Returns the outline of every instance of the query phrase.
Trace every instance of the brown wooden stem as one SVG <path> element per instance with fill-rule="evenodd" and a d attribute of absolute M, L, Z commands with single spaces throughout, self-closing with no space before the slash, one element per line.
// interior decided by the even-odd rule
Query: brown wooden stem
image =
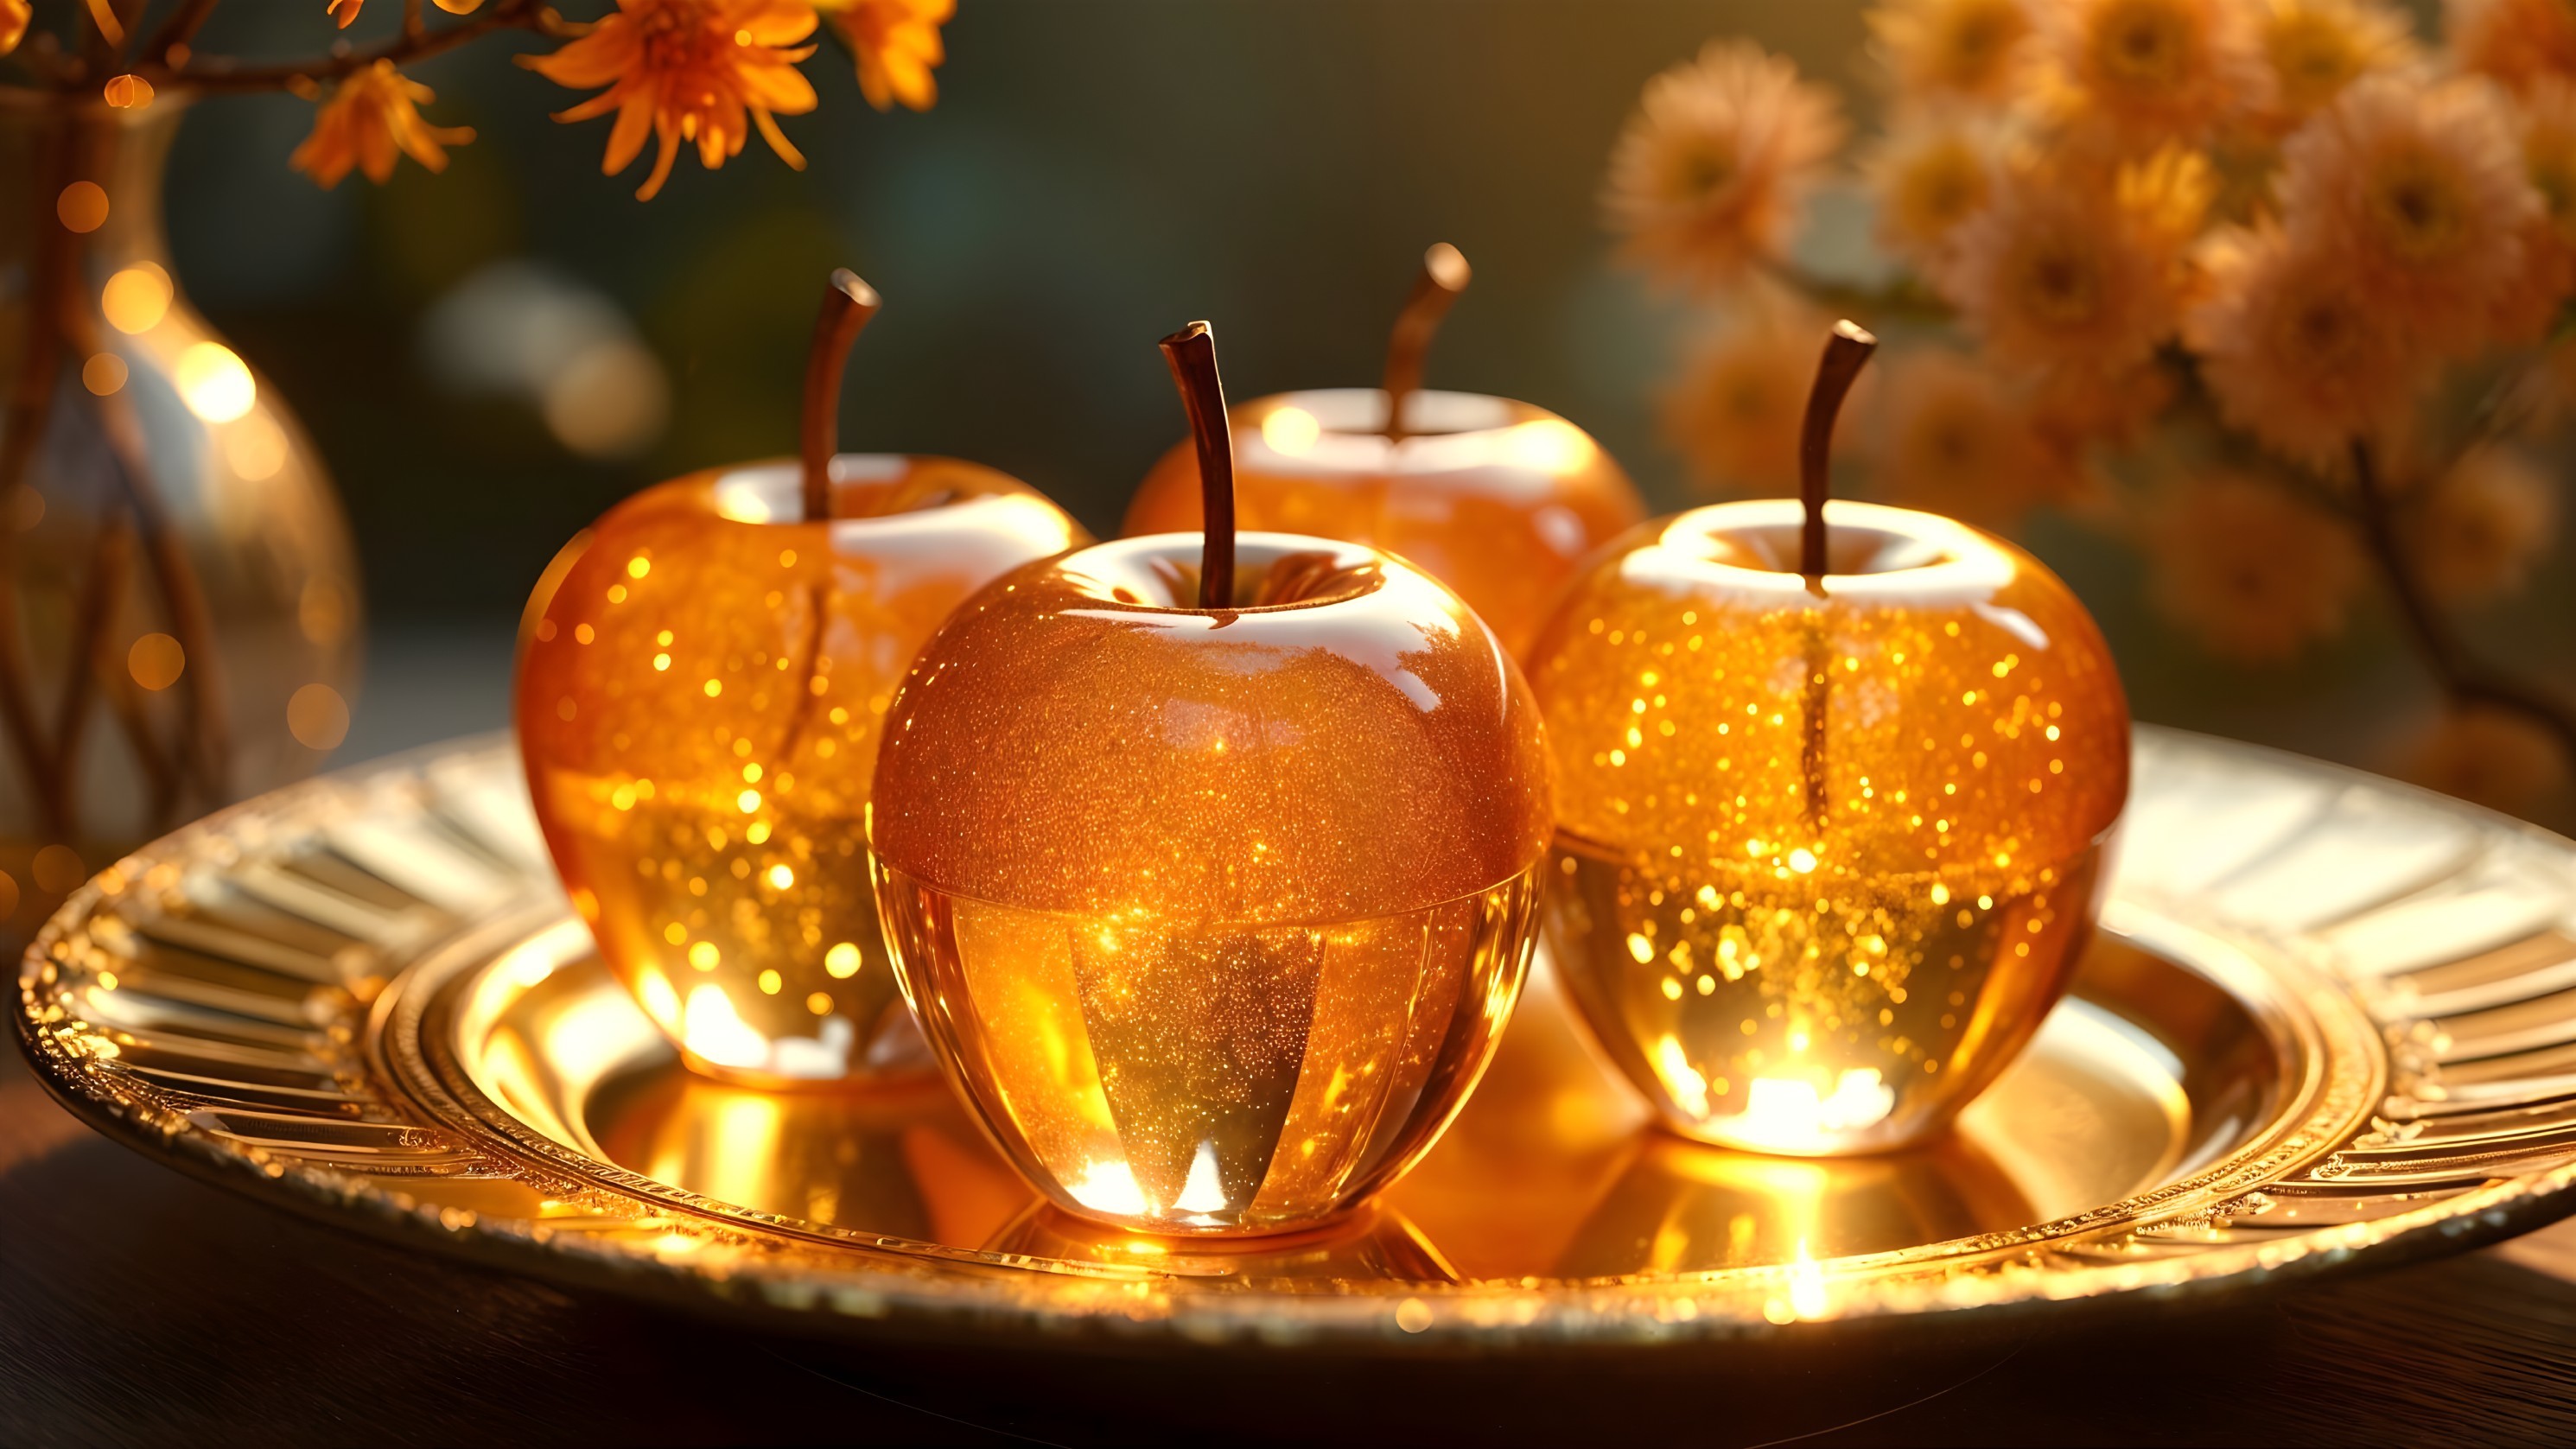
<path fill-rule="evenodd" d="M 548 6 L 535 0 L 497 0 L 488 8 L 456 25 L 404 35 L 372 50 L 356 50 L 299 63 L 240 67 L 218 58 L 193 58 L 181 67 L 168 61 L 168 45 L 159 33 L 136 69 L 160 87 L 178 86 L 206 93 L 234 93 L 309 89 L 371 67 L 381 59 L 401 67 L 450 50 L 498 30 L 523 29 L 559 35 L 568 29 Z M 164 32 L 175 30 L 183 15 L 174 15 Z M 203 24 L 203 13 L 191 16 L 192 26 Z"/>
<path fill-rule="evenodd" d="M 1847 319 L 1835 323 L 1827 339 L 1804 415 L 1800 446 L 1801 489 L 1804 508 L 1799 571 L 1819 590 L 1828 566 L 1828 543 L 1824 513 L 1830 493 L 1830 452 L 1834 426 L 1850 389 L 1878 344 L 1873 335 Z"/>
<path fill-rule="evenodd" d="M 184 64 L 184 59 L 175 61 L 170 58 L 171 49 L 190 47 L 219 0 L 182 0 L 145 42 L 138 54 L 143 64 L 160 67 L 164 74 L 177 70 Z"/>
<path fill-rule="evenodd" d="M 2551 732 L 2572 758 L 2576 758 L 2576 708 L 2475 658 L 2460 641 L 2446 617 L 2433 604 L 2398 533 L 2392 508 L 2367 442 L 2355 438 L 2351 447 L 2354 481 L 2354 517 L 2391 595 L 2410 639 L 2453 700 L 2485 705 L 2521 715 Z"/>
<path fill-rule="evenodd" d="M 1233 593 L 1236 533 L 1233 456 L 1229 421 L 1210 324 L 1197 320 L 1160 342 L 1192 428 L 1202 492 L 1203 546 L 1198 595 L 1199 609 L 1229 608 Z"/>
<path fill-rule="evenodd" d="M 1457 248 L 1443 241 L 1427 249 L 1412 289 L 1392 328 L 1383 377 L 1387 406 L 1384 433 L 1391 440 L 1399 440 L 1408 434 L 1403 421 L 1406 404 L 1421 385 L 1426 354 L 1444 317 L 1471 280 L 1472 270 Z"/>
<path fill-rule="evenodd" d="M 882 305 L 877 293 L 848 268 L 840 268 L 831 273 L 816 322 L 804 375 L 800 446 L 803 516 L 810 523 L 831 518 L 830 463 L 837 450 L 839 397 L 844 368 L 851 345 Z"/>

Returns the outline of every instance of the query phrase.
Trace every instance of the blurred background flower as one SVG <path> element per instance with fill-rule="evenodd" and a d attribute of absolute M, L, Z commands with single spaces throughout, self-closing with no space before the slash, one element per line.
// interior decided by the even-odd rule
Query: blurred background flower
<path fill-rule="evenodd" d="M 2023 536 L 2064 569 L 2109 621 L 2144 715 L 2181 708 L 2261 734 L 2306 720 L 2305 742 L 2564 823 L 2576 721 L 2567 632 L 2505 605 L 2535 588 L 2563 601 L 2556 472 L 2564 465 L 2576 257 L 2576 31 L 2570 0 L 2458 0 L 2435 33 L 2383 0 L 1886 0 L 1863 12 L 1868 39 L 1850 96 L 1887 98 L 1851 152 L 1818 150 L 1802 162 L 1815 222 L 1785 247 L 1757 228 L 1642 230 L 1621 188 L 1683 71 L 1650 79 L 1611 161 L 1604 218 L 1648 276 L 1695 278 L 1703 299 L 1674 306 L 1713 340 L 1681 354 L 1667 400 L 1667 434 L 1703 484 L 1786 490 L 1796 421 L 1787 383 L 1803 331 L 1810 374 L 1825 318 L 1847 314 L 1889 341 L 1885 383 L 1842 470 L 1848 486 Z M 1788 63 L 1733 39 L 1709 43 L 1730 75 L 1792 76 Z M 2188 666 L 2130 632 L 2149 617 L 2204 656 Z M 2136 610 L 2107 593 L 2121 547 L 2136 550 Z M 2324 724 L 2328 700 L 2377 699 Z M 2241 690 L 2242 714 L 2211 696 Z"/>

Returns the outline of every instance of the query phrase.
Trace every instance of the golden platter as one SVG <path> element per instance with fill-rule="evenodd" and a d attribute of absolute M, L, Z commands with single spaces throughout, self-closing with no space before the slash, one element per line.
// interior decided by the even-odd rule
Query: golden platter
<path fill-rule="evenodd" d="M 2101 936 L 2032 1050 L 1932 1149 L 1844 1161 L 1773 1160 L 1693 1145 L 1659 1132 L 1580 1044 L 1542 965 L 1484 1084 L 1436 1150 L 1370 1214 L 1328 1234 L 1236 1246 L 1147 1242 L 1086 1227 L 1040 1206 L 938 1084 L 870 1096 L 759 1094 L 691 1075 L 600 966 L 552 880 L 506 742 L 477 741 L 303 784 L 212 817 L 118 864 L 67 902 L 23 960 L 17 1024 L 41 1077 L 75 1112 L 134 1148 L 286 1207 L 559 1280 L 599 1285 L 799 1331 L 1486 1351 L 1750 1336 L 1799 1321 L 1920 1318 L 2240 1290 L 2290 1275 L 2486 1242 L 2576 1209 L 2576 844 L 2389 782 L 2249 747 L 2145 728 Z"/>

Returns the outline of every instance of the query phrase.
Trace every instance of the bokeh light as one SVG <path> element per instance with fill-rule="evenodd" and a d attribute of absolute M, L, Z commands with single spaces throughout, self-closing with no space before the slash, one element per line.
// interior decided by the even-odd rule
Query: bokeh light
<path fill-rule="evenodd" d="M 140 334 L 159 324 L 167 312 L 174 295 L 174 286 L 165 268 L 147 261 L 123 268 L 110 277 L 102 291 L 102 310 L 111 324 L 123 333 Z"/>
<path fill-rule="evenodd" d="M 185 670 L 185 650 L 170 634 L 155 632 L 140 636 L 129 649 L 127 659 L 128 672 L 136 684 L 147 691 L 161 691 L 175 684 Z"/>
<path fill-rule="evenodd" d="M 327 751 L 338 747 L 346 737 L 350 726 L 350 715 L 346 700 L 334 689 L 319 682 L 301 686 L 291 697 L 287 707 L 287 720 L 290 731 L 299 743 L 318 751 Z"/>
<path fill-rule="evenodd" d="M 179 393 L 189 409 L 207 422 L 231 422 L 248 414 L 257 401 L 256 382 L 239 356 L 218 342 L 198 342 L 180 352 L 173 374 Z"/>

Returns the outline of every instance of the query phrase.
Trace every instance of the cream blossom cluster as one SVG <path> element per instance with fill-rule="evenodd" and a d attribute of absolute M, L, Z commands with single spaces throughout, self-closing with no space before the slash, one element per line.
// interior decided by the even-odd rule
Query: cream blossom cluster
<path fill-rule="evenodd" d="M 2576 420 L 2576 0 L 2442 0 L 2439 33 L 2423 34 L 2399 0 L 1880 0 L 1865 12 L 1884 124 L 1847 157 L 1835 98 L 1747 41 L 1722 42 L 1650 82 L 1614 153 L 1602 204 L 1631 259 L 1721 305 L 1664 398 L 1665 432 L 1703 486 L 1726 492 L 1793 487 L 1796 429 L 1826 320 L 1846 312 L 1887 339 L 1873 396 L 1854 400 L 1852 470 L 1883 496 L 2004 529 L 2043 507 L 2124 525 L 2147 554 L 2152 602 L 2216 653 L 2255 663 L 2283 659 L 2339 632 L 2373 582 L 2425 609 L 2471 608 L 2520 588 L 2556 542 L 2559 483 L 2512 439 Z M 1807 197 L 1838 185 L 1866 195 L 1890 282 L 1812 279 L 1787 252 Z M 2426 761 L 2557 750 L 2576 726 L 2530 731 L 2530 719 L 2487 706 L 2444 714 Z M 2563 762 L 2498 772 L 2520 783 L 2565 775 Z"/>
<path fill-rule="evenodd" d="M 1751 266 L 1781 259 L 1823 164 L 1841 146 L 1846 128 L 1833 92 L 1801 79 L 1792 64 L 1739 40 L 1711 43 L 1697 58 L 1654 77 L 1613 150 L 1603 204 L 1613 227 L 1625 235 L 1631 257 L 1670 279 L 1705 287 L 1738 281 Z"/>

